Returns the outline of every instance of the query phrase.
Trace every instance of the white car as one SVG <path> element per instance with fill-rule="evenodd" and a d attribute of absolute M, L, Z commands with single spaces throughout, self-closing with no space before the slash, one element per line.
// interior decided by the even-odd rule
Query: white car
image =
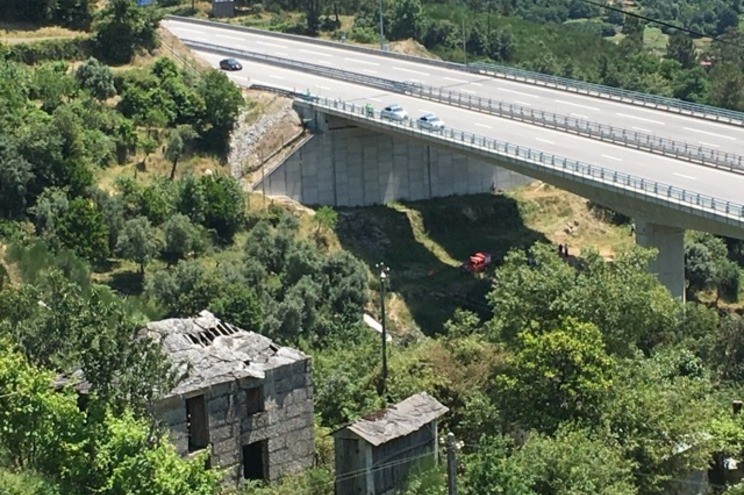
<path fill-rule="evenodd" d="M 432 131 L 441 131 L 444 127 L 444 122 L 440 118 L 433 114 L 429 113 L 422 116 L 417 120 L 418 125 L 420 128 Z"/>
<path fill-rule="evenodd" d="M 380 114 L 382 118 L 397 121 L 402 121 L 408 118 L 408 114 L 399 104 L 393 104 L 386 107 L 382 110 Z"/>

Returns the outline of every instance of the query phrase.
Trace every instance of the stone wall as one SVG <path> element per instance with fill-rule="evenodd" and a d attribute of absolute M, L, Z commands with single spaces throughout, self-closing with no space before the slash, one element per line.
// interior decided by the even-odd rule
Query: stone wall
<path fill-rule="evenodd" d="M 350 122 L 328 116 L 328 128 L 323 132 L 315 135 L 276 168 L 267 172 L 265 179 L 254 186 L 255 190 L 265 191 L 267 195 L 285 196 L 305 204 L 326 204 L 336 206 L 362 206 L 386 203 L 395 200 L 419 200 L 454 195 L 484 193 L 493 188 L 507 190 L 532 181 L 532 179 L 490 163 L 398 135 L 387 134 L 355 126 Z"/>
<path fill-rule="evenodd" d="M 267 370 L 265 380 L 248 379 L 226 383 L 204 391 L 209 426 L 209 440 L 212 447 L 212 466 L 225 470 L 228 479 L 238 482 L 243 478 L 243 446 L 256 442 L 267 441 L 264 453 L 264 475 L 267 480 L 274 481 L 289 473 L 293 473 L 312 466 L 314 459 L 313 413 L 313 388 L 311 363 L 308 359 Z M 157 414 L 168 428 L 173 442 L 181 456 L 188 454 L 188 434 L 186 420 L 186 397 L 173 397 L 161 401 L 156 409 Z M 248 390 L 256 387 L 263 387 L 263 411 L 248 415 Z"/>

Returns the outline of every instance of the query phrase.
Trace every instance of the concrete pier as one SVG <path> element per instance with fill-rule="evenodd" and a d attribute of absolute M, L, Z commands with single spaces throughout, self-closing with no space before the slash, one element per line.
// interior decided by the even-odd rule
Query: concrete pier
<path fill-rule="evenodd" d="M 684 235 L 684 229 L 660 225 L 640 220 L 636 222 L 636 241 L 639 246 L 658 249 L 658 256 L 648 269 L 656 274 L 661 283 L 666 286 L 674 297 L 685 299 Z"/>

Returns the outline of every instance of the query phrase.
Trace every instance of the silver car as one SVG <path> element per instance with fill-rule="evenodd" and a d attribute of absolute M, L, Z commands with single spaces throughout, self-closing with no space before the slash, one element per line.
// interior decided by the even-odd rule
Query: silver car
<path fill-rule="evenodd" d="M 432 131 L 441 131 L 444 127 L 444 122 L 440 118 L 433 114 L 429 113 L 420 117 L 417 121 L 418 125 L 420 128 Z"/>
<path fill-rule="evenodd" d="M 380 114 L 382 118 L 397 121 L 402 121 L 408 118 L 408 114 L 399 104 L 393 104 L 386 107 L 382 110 Z"/>

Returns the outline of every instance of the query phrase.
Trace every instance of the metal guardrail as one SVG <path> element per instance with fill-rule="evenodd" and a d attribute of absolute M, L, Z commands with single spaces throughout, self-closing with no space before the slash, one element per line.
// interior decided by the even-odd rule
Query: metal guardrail
<path fill-rule="evenodd" d="M 284 67 L 289 67 L 335 79 L 358 83 L 388 91 L 400 93 L 470 109 L 484 113 L 549 128 L 667 156 L 718 168 L 744 173 L 744 158 L 740 155 L 724 152 L 711 148 L 690 145 L 685 142 L 681 142 L 550 112 L 536 110 L 519 105 L 477 96 L 467 95 L 461 92 L 417 84 L 400 82 L 309 63 L 258 53 L 199 42 L 185 41 L 187 47 L 238 56 Z"/>
<path fill-rule="evenodd" d="M 299 100 L 314 107 L 357 120 L 377 122 L 376 124 L 399 129 L 409 134 L 422 136 L 442 142 L 448 142 L 462 148 L 478 151 L 484 151 L 497 155 L 501 158 L 538 168 L 606 185 L 642 196 L 649 200 L 653 199 L 667 205 L 672 204 L 702 213 L 738 227 L 744 226 L 744 205 L 685 190 L 681 188 L 598 166 L 547 153 L 537 150 L 450 128 L 445 128 L 440 131 L 425 130 L 417 126 L 414 121 L 395 122 L 381 118 L 380 113 L 366 106 L 307 94 Z"/>
<path fill-rule="evenodd" d="M 740 126 L 744 126 L 744 113 L 692 102 L 613 87 L 534 72 L 517 68 L 488 63 L 472 63 L 467 67 L 473 71 L 498 77 L 590 96 L 623 102 L 639 106 L 644 106 L 666 111 L 683 114 L 708 120 L 712 120 Z"/>
<path fill-rule="evenodd" d="M 590 96 L 618 101 L 629 104 L 654 108 L 660 110 L 683 114 L 699 118 L 744 126 L 744 113 L 691 102 L 570 79 L 492 63 L 471 63 L 467 65 L 387 51 L 351 44 L 253 28 L 239 25 L 178 16 L 167 15 L 166 19 L 213 27 L 217 27 L 306 43 L 327 46 L 352 51 L 441 67 L 459 71 L 481 73 L 488 75 Z"/>

